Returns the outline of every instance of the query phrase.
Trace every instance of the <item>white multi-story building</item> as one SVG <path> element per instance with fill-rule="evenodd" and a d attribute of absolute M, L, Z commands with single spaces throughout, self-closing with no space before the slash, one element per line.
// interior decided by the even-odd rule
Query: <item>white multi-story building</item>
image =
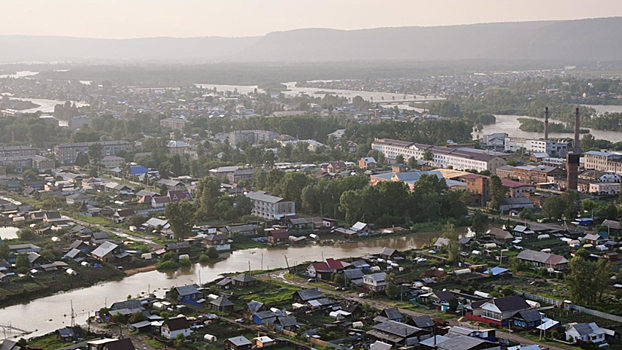
<path fill-rule="evenodd" d="M 291 201 L 287 201 L 280 197 L 270 195 L 263 191 L 251 191 L 246 194 L 253 204 L 251 215 L 269 220 L 277 220 L 283 218 L 284 216 L 295 215 L 295 202 Z"/>
<path fill-rule="evenodd" d="M 618 153 L 611 152 L 593 151 L 589 151 L 585 153 L 584 161 L 585 161 L 585 169 L 592 169 L 600 171 L 614 173 L 618 174 L 622 174 L 622 154 Z"/>
<path fill-rule="evenodd" d="M 589 193 L 603 195 L 614 195 L 619 193 L 620 191 L 620 183 L 612 183 L 601 182 L 597 183 L 590 183 L 589 186 Z"/>
<path fill-rule="evenodd" d="M 505 152 L 517 152 L 523 149 L 528 153 L 546 153 L 550 156 L 565 157 L 569 148 L 569 143 L 565 141 L 546 140 L 536 139 L 531 139 L 516 137 L 511 137 L 507 136 L 505 139 Z"/>
<path fill-rule="evenodd" d="M 405 161 L 411 158 L 418 160 L 424 160 L 427 155 L 431 156 L 430 163 L 434 166 L 442 168 L 450 168 L 458 170 L 467 170 L 488 171 L 495 173 L 496 168 L 506 165 L 508 163 L 497 152 L 460 147 L 460 148 L 441 147 L 423 144 L 404 141 L 388 139 L 377 139 L 371 144 L 372 149 L 379 151 L 389 160 L 394 160 L 401 155 Z"/>

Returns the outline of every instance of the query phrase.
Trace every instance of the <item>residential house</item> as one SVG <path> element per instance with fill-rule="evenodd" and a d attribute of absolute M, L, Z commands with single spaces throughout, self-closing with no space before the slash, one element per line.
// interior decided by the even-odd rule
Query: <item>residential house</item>
<path fill-rule="evenodd" d="M 257 337 L 253 339 L 253 341 L 255 348 L 264 348 L 272 346 L 278 343 L 273 339 L 268 336 L 260 336 L 262 337 Z"/>
<path fill-rule="evenodd" d="M 587 343 L 589 342 L 597 344 L 605 342 L 605 338 L 606 332 L 597 325 L 597 324 L 593 322 L 591 323 L 574 323 L 568 324 L 567 328 L 565 332 L 566 336 L 566 341 L 574 343 Z"/>
<path fill-rule="evenodd" d="M 224 312 L 233 312 L 234 308 L 234 303 L 229 300 L 226 296 L 219 296 L 218 298 L 210 301 L 210 308 L 217 311 Z"/>
<path fill-rule="evenodd" d="M 506 325 L 509 320 L 518 312 L 530 309 L 531 307 L 522 297 L 516 296 L 510 296 L 512 297 L 496 298 L 496 299 L 480 301 L 471 303 L 472 314 L 467 315 L 467 318 L 473 319 L 482 322 L 486 322 L 501 325 Z"/>
<path fill-rule="evenodd" d="M 323 262 L 318 262 L 310 264 L 307 268 L 307 273 L 309 277 L 322 279 L 327 280 L 331 280 L 332 274 L 343 269 L 344 267 L 343 262 L 339 261 L 330 258 Z"/>
<path fill-rule="evenodd" d="M 130 338 L 118 339 L 114 339 L 107 338 L 103 339 L 88 341 L 88 345 L 87 349 L 90 350 L 134 350 L 136 349 L 133 344 Z"/>
<path fill-rule="evenodd" d="M 115 213 L 113 214 L 113 218 L 116 223 L 120 223 L 124 222 L 129 219 L 129 218 L 135 214 L 135 210 L 133 209 L 117 209 Z"/>
<path fill-rule="evenodd" d="M 257 279 L 255 279 L 252 275 L 245 273 L 241 273 L 232 278 L 232 283 L 237 286 L 242 287 L 246 287 L 254 285 L 258 283 Z"/>
<path fill-rule="evenodd" d="M 398 253 L 397 249 L 384 247 L 380 255 L 383 259 L 390 259 L 397 255 Z"/>
<path fill-rule="evenodd" d="M 211 234 L 206 236 L 203 240 L 206 247 L 209 248 L 214 247 L 218 251 L 223 251 L 230 250 L 231 246 L 227 237 L 225 234 Z"/>
<path fill-rule="evenodd" d="M 274 244 L 287 243 L 289 242 L 289 235 L 286 229 L 276 229 L 268 231 L 267 235 L 267 239 L 270 244 Z"/>
<path fill-rule="evenodd" d="M 400 313 L 398 308 L 396 307 L 392 307 L 390 308 L 386 308 L 379 314 L 389 320 L 398 322 L 402 322 L 403 315 Z"/>
<path fill-rule="evenodd" d="M 363 276 L 363 286 L 371 292 L 381 292 L 385 290 L 387 284 L 385 281 L 386 277 L 386 273 L 382 272 L 371 274 Z"/>
<path fill-rule="evenodd" d="M 185 337 L 189 336 L 192 332 L 190 327 L 190 323 L 185 316 L 177 316 L 179 317 L 170 318 L 164 321 L 161 327 L 161 336 L 167 339 L 176 339 L 180 334 Z"/>
<path fill-rule="evenodd" d="M 292 315 L 288 315 L 290 316 L 279 316 L 275 322 L 275 328 L 280 331 L 284 330 L 291 331 L 296 331 L 298 324 L 296 317 Z"/>
<path fill-rule="evenodd" d="M 226 277 L 224 278 L 223 278 L 219 281 L 216 283 L 216 287 L 220 289 L 224 289 L 226 290 L 230 289 L 230 288 L 232 284 L 232 279 L 227 277 Z"/>
<path fill-rule="evenodd" d="M 174 287 L 177 295 L 177 300 L 186 303 L 197 306 L 199 305 L 198 300 L 202 299 L 202 295 L 198 289 L 198 285 L 194 284 L 186 285 L 182 286 Z"/>
<path fill-rule="evenodd" d="M 274 312 L 270 310 L 267 310 L 263 311 L 259 311 L 254 314 L 252 320 L 254 324 L 261 325 L 273 324 L 275 323 L 277 318 L 277 314 Z"/>
<path fill-rule="evenodd" d="M 443 282 L 448 275 L 446 271 L 443 269 L 433 268 L 423 272 L 422 277 L 425 278 L 431 279 L 437 282 Z"/>
<path fill-rule="evenodd" d="M 223 345 L 225 350 L 251 350 L 253 345 L 253 343 L 243 336 L 239 336 L 235 337 L 229 338 L 225 340 Z"/>
<path fill-rule="evenodd" d="M 363 157 L 359 160 L 358 165 L 361 169 L 374 170 L 376 167 L 377 162 L 376 161 L 373 157 Z"/>
<path fill-rule="evenodd" d="M 542 252 L 535 251 L 528 249 L 521 251 L 517 257 L 520 260 L 528 262 L 539 268 L 552 268 L 556 270 L 563 270 L 567 268 L 568 264 L 568 260 L 562 256 L 554 254 Z"/>
<path fill-rule="evenodd" d="M 167 204 L 171 202 L 171 201 L 170 197 L 166 196 L 153 196 L 150 203 L 152 208 L 162 208 L 166 207 Z"/>
<path fill-rule="evenodd" d="M 306 289 L 297 291 L 293 294 L 292 298 L 294 302 L 299 303 L 304 303 L 309 302 L 309 301 L 318 299 L 325 298 L 324 294 L 317 288 L 309 288 L 311 289 Z"/>
<path fill-rule="evenodd" d="M 80 193 L 76 193 L 66 197 L 66 202 L 68 205 L 72 205 L 77 204 L 82 205 L 87 204 L 90 200 L 90 199 L 87 195 Z"/>
<path fill-rule="evenodd" d="M 189 201 L 193 201 L 194 199 L 190 192 L 189 191 L 179 190 L 169 190 L 167 194 L 167 196 L 170 198 L 170 202 L 178 202 L 182 200 L 183 199 L 185 199 Z"/>
<path fill-rule="evenodd" d="M 538 310 L 534 309 L 524 310 L 520 311 L 513 316 L 511 322 L 513 327 L 518 327 L 529 330 L 538 327 L 542 322 L 544 317 Z"/>
<path fill-rule="evenodd" d="M 362 270 L 358 268 L 354 268 L 356 269 L 348 269 L 343 271 L 346 282 L 350 285 L 358 286 L 362 286 L 364 274 Z"/>
<path fill-rule="evenodd" d="M 248 320 L 249 321 L 253 321 L 253 318 L 256 313 L 267 310 L 267 308 L 265 304 L 264 303 L 252 300 L 246 304 L 244 309 L 243 312 L 244 319 Z"/>
<path fill-rule="evenodd" d="M 385 321 L 373 326 L 373 329 L 367 332 L 367 335 L 375 339 L 391 344 L 396 347 L 412 347 L 417 345 L 422 338 L 424 336 L 428 334 L 428 332 L 424 330 L 404 323 L 388 320 Z"/>
<path fill-rule="evenodd" d="M 496 241 L 503 242 L 514 239 L 514 237 L 510 232 L 503 230 L 499 228 L 493 227 L 486 233 L 490 236 Z"/>
<path fill-rule="evenodd" d="M 443 341 L 436 345 L 438 350 L 474 350 L 495 349 L 499 349 L 499 345 L 495 343 L 490 342 L 483 339 L 472 337 L 460 335 L 461 336 L 451 337 L 444 341 Z"/>
<path fill-rule="evenodd" d="M 108 263 L 116 260 L 116 254 L 120 253 L 120 248 L 118 245 L 108 241 L 104 242 L 101 245 L 91 252 L 91 256 L 100 261 Z"/>
<path fill-rule="evenodd" d="M 334 162 L 329 162 L 327 166 L 326 167 L 326 171 L 330 174 L 337 174 L 341 172 L 342 171 L 347 169 L 347 166 L 345 162 L 341 161 L 336 161 Z"/>
<path fill-rule="evenodd" d="M 182 242 L 178 242 L 166 244 L 165 248 L 167 252 L 173 252 L 177 254 L 186 254 L 190 252 L 191 246 L 189 242 L 184 241 Z"/>
<path fill-rule="evenodd" d="M 411 316 L 407 322 L 408 323 L 417 327 L 421 329 L 427 330 L 430 333 L 434 333 L 435 322 L 433 320 L 430 316 Z"/>

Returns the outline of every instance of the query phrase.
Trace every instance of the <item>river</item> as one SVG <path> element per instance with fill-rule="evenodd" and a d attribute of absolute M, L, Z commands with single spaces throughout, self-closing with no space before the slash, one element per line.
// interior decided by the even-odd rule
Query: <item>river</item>
<path fill-rule="evenodd" d="M 519 129 L 520 125 L 519 118 L 528 118 L 542 120 L 542 118 L 535 118 L 526 116 L 506 115 L 495 115 L 496 119 L 496 124 L 485 125 L 482 132 L 476 133 L 474 131 L 474 137 L 478 139 L 485 135 L 495 133 L 507 133 L 513 137 L 536 138 L 543 138 L 545 133 L 531 132 L 523 131 Z M 622 141 L 622 132 L 598 130 L 588 128 L 593 136 L 597 139 L 601 139 L 608 140 L 612 142 L 618 142 Z M 550 137 L 555 138 L 573 138 L 573 133 L 550 133 Z M 551 122 L 562 122 L 560 121 L 551 119 Z M 605 107 L 615 107 L 613 106 L 602 106 Z M 622 107 L 622 106 L 614 106 L 617 107 Z"/>
<path fill-rule="evenodd" d="M 13 74 L 8 74 L 0 75 L 0 79 L 3 78 L 13 78 L 17 79 L 18 78 L 22 78 L 32 76 L 39 74 L 39 72 L 29 71 L 19 71 Z"/>
<path fill-rule="evenodd" d="M 18 229 L 17 227 L 5 226 L 0 226 L 0 242 L 1 240 L 10 239 L 14 239 L 18 238 L 17 233 Z"/>
<path fill-rule="evenodd" d="M 260 248 L 237 251 L 230 254 L 227 258 L 212 264 L 195 264 L 191 267 L 172 272 L 165 273 L 157 271 L 146 272 L 127 277 L 119 281 L 105 282 L 91 287 L 53 295 L 24 304 L 11 306 L 0 310 L 0 324 L 11 324 L 15 327 L 33 332 L 29 337 L 45 334 L 70 324 L 71 301 L 79 323 L 84 323 L 88 315 L 105 306 L 109 306 L 112 302 L 125 300 L 129 294 L 135 296 L 156 290 L 157 295 L 162 296 L 164 291 L 176 286 L 194 283 L 210 281 L 225 273 L 249 270 L 249 262 L 252 269 L 257 270 L 262 269 L 262 260 L 264 269 L 286 268 L 286 255 L 290 265 L 310 261 L 320 261 L 322 257 L 340 259 L 378 253 L 386 246 L 400 250 L 416 248 L 428 243 L 434 238 L 440 236 L 439 232 L 411 234 L 404 236 L 393 236 L 369 239 L 351 243 L 344 243 L 333 246 L 313 246 L 278 248 Z"/>
<path fill-rule="evenodd" d="M 324 92 L 351 99 L 357 96 L 359 96 L 368 101 L 381 102 L 389 102 L 393 100 L 404 100 L 404 94 L 382 92 L 364 91 L 336 89 L 305 87 L 296 87 L 296 82 L 282 83 L 287 86 L 287 90 L 282 92 L 287 96 L 296 96 L 300 94 L 305 94 L 318 97 L 323 97 L 323 94 L 317 94 L 317 92 Z M 211 89 L 215 88 L 219 91 L 234 91 L 236 88 L 239 93 L 247 93 L 252 92 L 256 89 L 261 92 L 265 90 L 259 89 L 257 85 L 234 85 L 212 84 L 194 84 L 197 86 L 207 89 Z M 409 94 L 405 96 L 407 100 L 424 100 L 433 101 L 441 99 L 434 96 L 425 96 Z M 408 106 L 406 103 L 401 106 Z"/>

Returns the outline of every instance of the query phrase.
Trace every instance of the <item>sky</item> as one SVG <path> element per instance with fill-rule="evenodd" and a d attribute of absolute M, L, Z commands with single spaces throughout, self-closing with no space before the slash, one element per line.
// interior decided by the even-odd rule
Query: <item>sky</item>
<path fill-rule="evenodd" d="M 360 29 L 365 28 L 411 26 L 430 26 L 512 21 L 555 20 L 622 16 L 622 0 L 376 0 L 0 0 L 0 9 L 3 14 L 0 20 L 0 35 L 54 35 L 97 38 L 130 38 L 164 36 L 175 37 L 222 36 L 228 37 L 265 35 L 270 32 L 304 28 Z"/>

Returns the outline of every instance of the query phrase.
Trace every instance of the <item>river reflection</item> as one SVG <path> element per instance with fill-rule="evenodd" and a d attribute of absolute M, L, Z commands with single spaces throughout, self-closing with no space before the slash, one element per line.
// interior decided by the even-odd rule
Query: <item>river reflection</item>
<path fill-rule="evenodd" d="M 252 270 L 282 268 L 290 265 L 330 258 L 341 259 L 379 253 L 385 246 L 401 250 L 416 248 L 429 243 L 441 234 L 437 232 L 410 234 L 405 236 L 394 236 L 365 239 L 355 242 L 337 244 L 333 246 L 312 246 L 277 248 L 260 248 L 236 251 L 226 255 L 224 259 L 214 263 L 197 264 L 171 272 L 150 271 L 127 277 L 120 281 L 107 282 L 87 288 L 38 299 L 29 303 L 0 309 L 0 324 L 12 323 L 16 327 L 35 332 L 29 336 L 35 336 L 45 334 L 70 324 L 70 304 L 73 300 L 74 309 L 78 315 L 77 320 L 82 324 L 88 315 L 113 302 L 126 299 L 128 295 L 141 295 L 155 291 L 158 296 L 162 296 L 164 292 L 174 286 L 210 281 L 225 273 L 249 270 L 249 265 Z"/>

